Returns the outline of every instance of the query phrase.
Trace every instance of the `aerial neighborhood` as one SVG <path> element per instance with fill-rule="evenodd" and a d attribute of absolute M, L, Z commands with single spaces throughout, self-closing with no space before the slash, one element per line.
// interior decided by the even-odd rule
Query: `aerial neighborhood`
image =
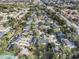
<path fill-rule="evenodd" d="M 0 0 L 0 59 L 79 59 L 79 27 L 79 0 Z"/>

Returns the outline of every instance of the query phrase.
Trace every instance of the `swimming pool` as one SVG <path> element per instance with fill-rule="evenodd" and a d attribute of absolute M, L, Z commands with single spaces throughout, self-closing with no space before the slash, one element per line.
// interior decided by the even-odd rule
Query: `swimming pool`
<path fill-rule="evenodd" d="M 10 55 L 0 55 L 0 59 L 16 59 L 16 56 Z"/>

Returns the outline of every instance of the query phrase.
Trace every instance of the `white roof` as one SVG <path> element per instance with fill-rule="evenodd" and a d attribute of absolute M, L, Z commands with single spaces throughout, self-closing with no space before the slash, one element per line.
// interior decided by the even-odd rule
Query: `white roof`
<path fill-rule="evenodd" d="M 6 27 L 0 27 L 0 32 L 8 32 L 10 29 L 10 27 L 4 28 Z"/>

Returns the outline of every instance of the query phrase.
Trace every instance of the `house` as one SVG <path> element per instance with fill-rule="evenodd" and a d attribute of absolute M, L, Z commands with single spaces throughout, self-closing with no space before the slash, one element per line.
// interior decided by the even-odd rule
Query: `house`
<path fill-rule="evenodd" d="M 67 39 L 62 40 L 64 41 L 66 45 L 70 48 L 76 48 L 76 45 L 74 44 L 75 43 L 70 41 Z"/>
<path fill-rule="evenodd" d="M 1 26 L 0 27 L 0 38 L 5 34 L 10 31 L 10 27 L 5 28 Z"/>
<path fill-rule="evenodd" d="M 4 13 L 0 12 L 0 24 L 2 24 L 8 21 L 7 17 L 7 13 Z"/>

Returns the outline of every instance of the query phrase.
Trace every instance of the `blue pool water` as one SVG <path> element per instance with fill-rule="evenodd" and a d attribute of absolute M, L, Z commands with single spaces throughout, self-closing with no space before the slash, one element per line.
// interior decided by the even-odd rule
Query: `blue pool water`
<path fill-rule="evenodd" d="M 0 55 L 0 59 L 16 59 L 16 57 L 12 55 Z"/>

